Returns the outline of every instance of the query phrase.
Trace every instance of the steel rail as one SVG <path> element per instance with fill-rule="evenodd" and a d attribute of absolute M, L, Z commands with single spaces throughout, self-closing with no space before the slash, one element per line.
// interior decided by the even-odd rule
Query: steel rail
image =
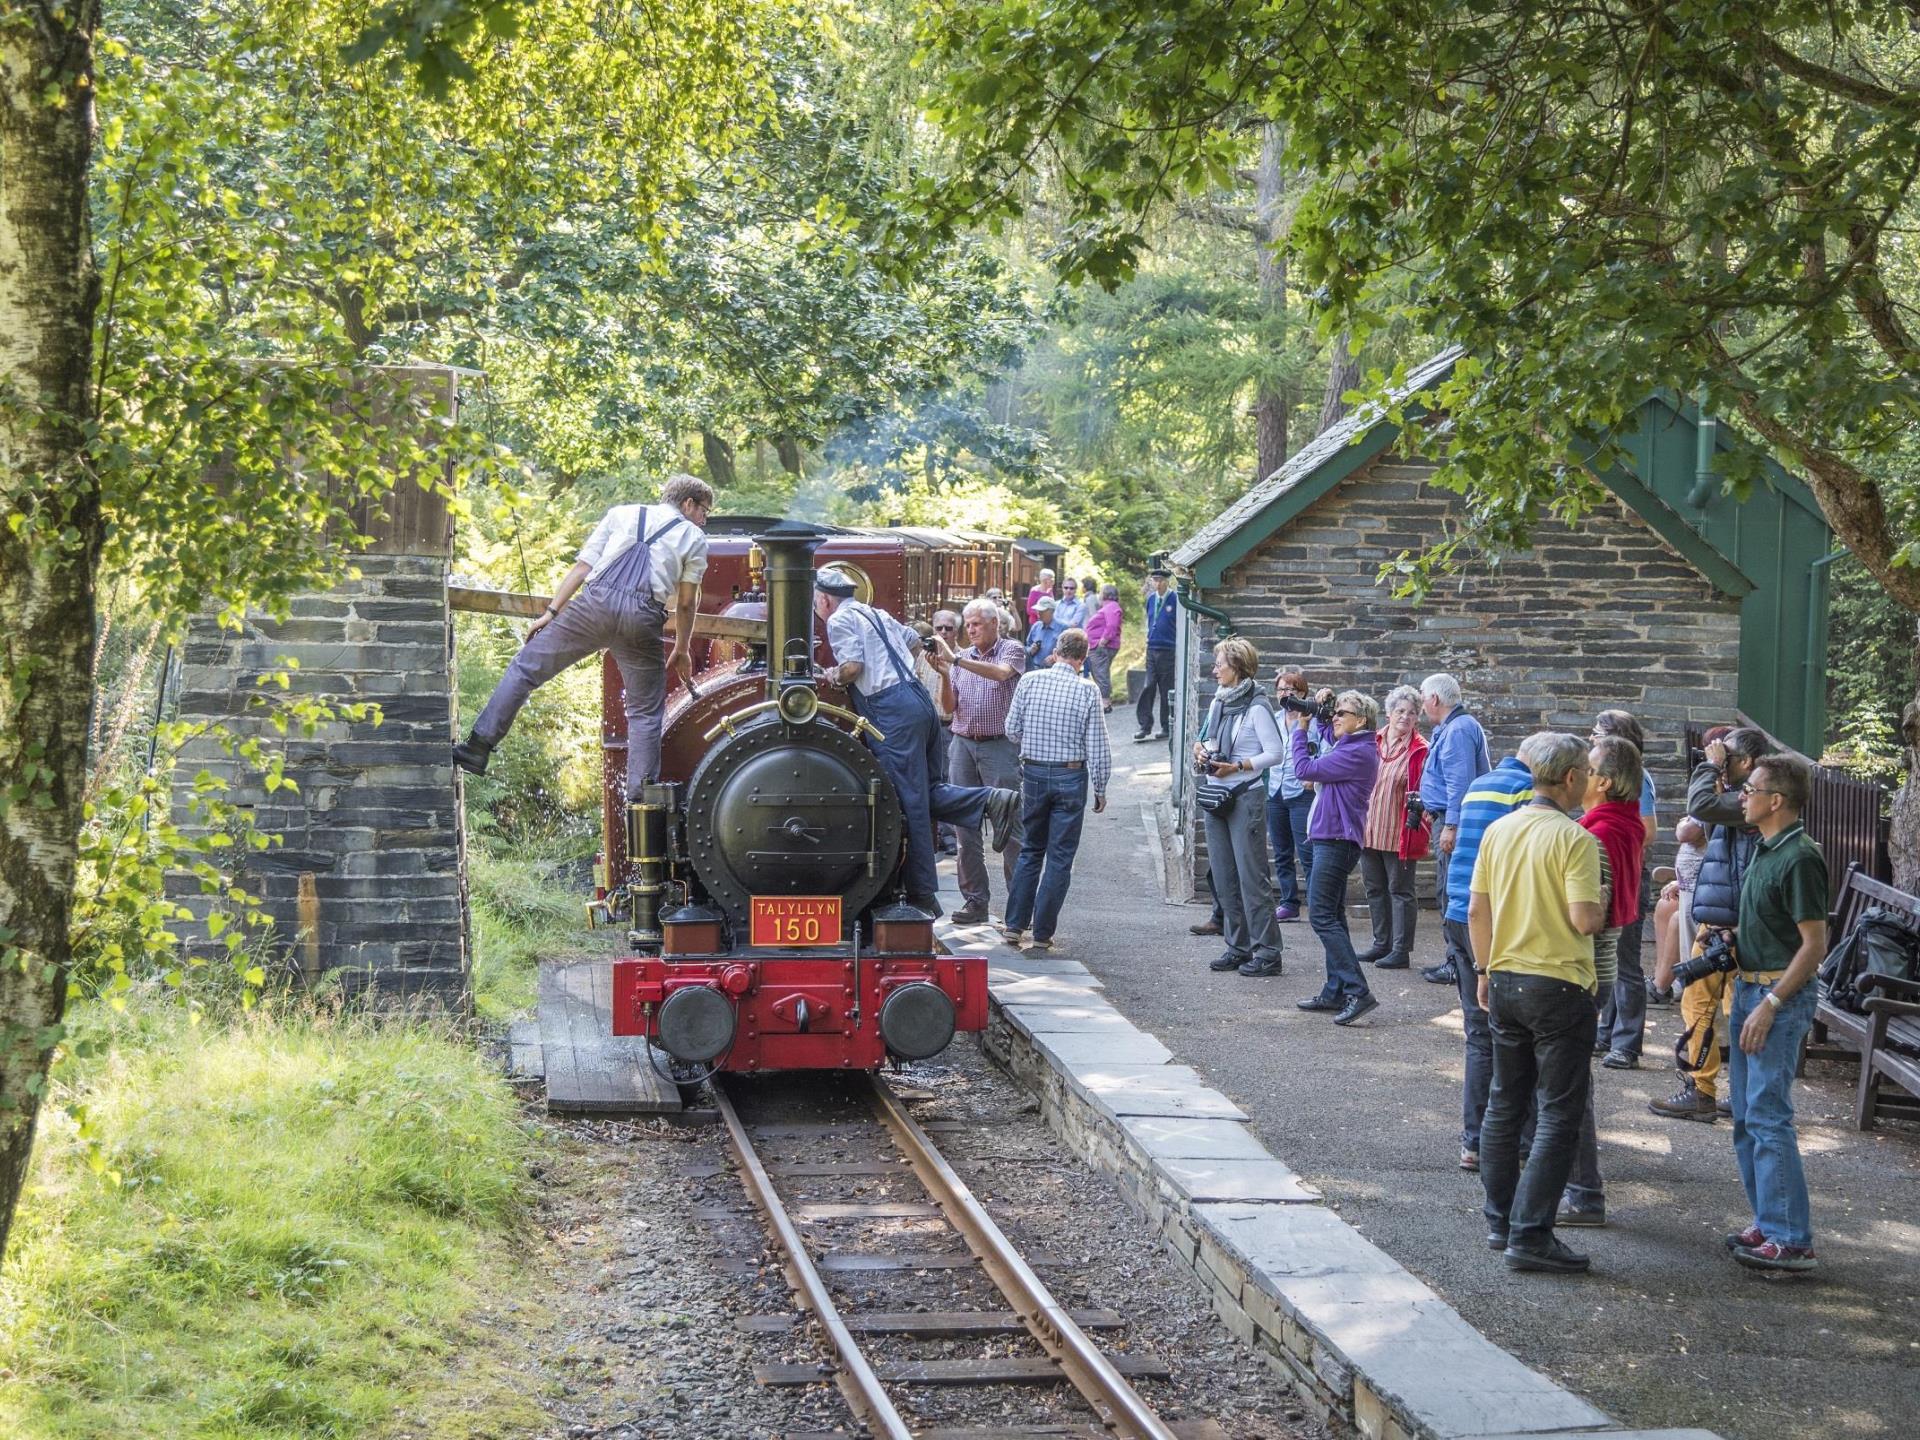
<path fill-rule="evenodd" d="M 834 1379 L 855 1415 L 869 1426 L 875 1436 L 890 1440 L 913 1440 L 913 1433 L 892 1402 L 840 1314 L 823 1279 L 810 1258 L 722 1084 L 716 1079 L 713 1088 L 715 1103 L 748 1186 L 786 1254 L 786 1271 L 790 1282 L 823 1328 L 837 1360 Z"/>
<path fill-rule="evenodd" d="M 874 1104 L 922 1182 L 1032 1334 L 1111 1432 L 1138 1440 L 1177 1440 L 1176 1436 L 1084 1332 L 1024 1260 L 904 1107 L 885 1080 L 877 1076 L 872 1079 Z"/>

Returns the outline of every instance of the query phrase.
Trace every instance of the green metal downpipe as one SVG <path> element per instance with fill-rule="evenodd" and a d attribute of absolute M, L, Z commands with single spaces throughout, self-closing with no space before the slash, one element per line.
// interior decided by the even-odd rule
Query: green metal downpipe
<path fill-rule="evenodd" d="M 1838 559 L 1851 552 L 1841 547 L 1810 563 L 1807 584 L 1807 609 L 1805 651 L 1803 661 L 1803 701 L 1804 753 L 1817 758 L 1825 749 L 1825 697 L 1820 682 L 1824 675 L 1824 665 L 1817 662 L 1823 657 L 1825 636 L 1820 620 L 1826 607 L 1829 567 Z"/>
<path fill-rule="evenodd" d="M 1191 592 L 1180 578 L 1176 576 L 1174 588 L 1179 607 L 1215 621 L 1217 638 L 1228 638 L 1238 633 L 1237 628 L 1227 612 L 1194 599 Z"/>
<path fill-rule="evenodd" d="M 1704 385 L 1696 389 L 1696 469 L 1695 482 L 1688 496 L 1688 505 L 1697 510 L 1704 510 L 1719 488 L 1720 479 L 1712 467 L 1717 447 L 1718 421 L 1709 414 L 1706 407 L 1707 392 Z"/>

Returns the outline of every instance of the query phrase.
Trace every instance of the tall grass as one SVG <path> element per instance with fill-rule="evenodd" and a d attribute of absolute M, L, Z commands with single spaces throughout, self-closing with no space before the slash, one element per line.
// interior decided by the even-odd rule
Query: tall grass
<path fill-rule="evenodd" d="M 538 960 L 581 947 L 585 936 L 584 902 L 591 896 L 585 884 L 595 837 L 577 836 L 511 845 L 495 838 L 475 836 L 469 846 L 468 861 L 473 950 L 473 984 L 476 1010 L 482 1018 L 499 1021 L 532 1009 L 536 999 Z"/>
<path fill-rule="evenodd" d="M 384 1432 L 403 1410 L 415 1435 L 518 1433 L 538 1428 L 538 1411 L 514 1392 L 505 1357 L 474 1317 L 516 1280 L 526 1225 L 519 1195 L 530 1143 L 512 1097 L 478 1054 L 427 1027 L 255 1016 L 223 1029 L 192 1026 L 179 1010 L 136 1005 L 120 1017 L 90 1006 L 78 1018 L 89 1055 L 64 1076 L 99 1146 L 91 1152 L 66 1112 L 49 1106 L 0 1293 L 0 1432 L 12 1440 L 112 1437 L 364 1436 Z"/>

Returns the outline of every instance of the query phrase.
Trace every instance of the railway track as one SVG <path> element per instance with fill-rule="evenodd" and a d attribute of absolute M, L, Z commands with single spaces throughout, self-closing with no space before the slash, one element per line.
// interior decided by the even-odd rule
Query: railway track
<path fill-rule="evenodd" d="M 1088 1332 L 1122 1330 L 1122 1316 L 1064 1307 L 981 1205 L 884 1078 L 838 1075 L 837 1107 L 826 1121 L 760 1114 L 767 1106 L 751 1084 L 715 1084 L 716 1103 L 743 1182 L 780 1251 L 797 1304 L 812 1316 L 833 1357 L 829 1372 L 858 1421 L 883 1440 L 1005 1440 L 1033 1436 L 1119 1436 L 1150 1440 L 1225 1440 L 1213 1422 L 1168 1423 L 1141 1395 L 1131 1380 L 1165 1377 L 1168 1367 L 1150 1356 L 1104 1352 Z M 921 1287 L 904 1309 L 872 1308 L 875 1277 L 907 1275 Z M 767 1385 L 814 1384 L 827 1376 L 822 1366 L 759 1366 L 755 1379 Z M 980 1387 L 1014 1387 L 1027 1401 L 979 1396 Z M 955 1387 L 969 1387 L 970 1399 L 959 1407 L 937 1403 Z M 791 1323 L 789 1317 L 759 1317 L 746 1323 L 774 1330 Z M 925 1199 L 861 1198 L 864 1193 L 894 1197 L 916 1185 Z M 969 1345 L 985 1352 L 953 1358 L 952 1349 Z M 998 1418 L 1024 1406 L 1028 1412 L 1009 1424 Z M 800 1198 L 813 1191 L 844 1197 L 850 1190 L 856 1198 Z M 961 1424 L 941 1409 L 969 1411 Z M 930 1303 L 924 1286 L 941 1287 Z M 994 1424 L 974 1423 L 992 1411 Z"/>

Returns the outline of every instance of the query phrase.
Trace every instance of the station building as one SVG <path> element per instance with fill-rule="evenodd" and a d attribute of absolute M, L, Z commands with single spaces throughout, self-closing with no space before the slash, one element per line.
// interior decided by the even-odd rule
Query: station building
<path fill-rule="evenodd" d="M 1436 464 L 1396 453 L 1402 427 L 1376 408 L 1363 409 L 1325 432 L 1170 553 L 1184 600 L 1178 634 L 1180 687 L 1174 754 L 1188 753 L 1212 696 L 1211 647 L 1225 624 L 1258 646 L 1266 685 L 1281 664 L 1299 663 L 1315 687 L 1356 688 L 1383 700 L 1389 689 L 1441 670 L 1457 676 L 1497 758 L 1543 727 L 1585 734 L 1598 709 L 1627 708 L 1643 722 L 1665 833 L 1688 776 L 1684 726 L 1747 717 L 1793 747 L 1818 755 L 1824 734 L 1829 567 L 1835 556 L 1831 530 L 1806 484 L 1772 463 L 1744 501 L 1724 493 L 1713 457 L 1741 442 L 1676 396 L 1646 399 L 1617 437 L 1628 458 L 1622 466 L 1596 473 L 1610 499 L 1573 528 L 1550 518 L 1536 527 L 1531 550 L 1469 560 L 1418 602 L 1395 597 L 1380 567 L 1461 531 L 1469 519 L 1461 496 L 1431 483 Z M 1173 772 L 1175 821 L 1195 884 L 1205 871 L 1203 828 L 1196 823 L 1188 766 L 1175 764 Z M 1414 396 L 1442 381 L 1460 356 L 1444 352 L 1409 376 L 1403 395 Z M 1408 403 L 1402 412 L 1407 426 L 1444 420 Z"/>

